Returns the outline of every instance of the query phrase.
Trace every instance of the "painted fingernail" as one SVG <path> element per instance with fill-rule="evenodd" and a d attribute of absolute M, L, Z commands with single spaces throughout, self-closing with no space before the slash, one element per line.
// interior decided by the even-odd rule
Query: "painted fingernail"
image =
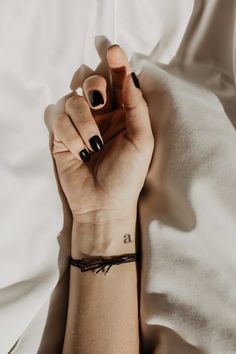
<path fill-rule="evenodd" d="M 138 78 L 134 72 L 132 72 L 131 75 L 135 86 L 139 89 L 140 89 L 140 84 Z"/>
<path fill-rule="evenodd" d="M 99 105 L 104 104 L 104 100 L 102 95 L 101 94 L 98 90 L 94 90 L 89 93 L 89 98 L 90 104 L 94 107 L 95 107 Z"/>
<path fill-rule="evenodd" d="M 86 162 L 90 160 L 90 156 L 89 152 L 85 149 L 84 149 L 80 151 L 79 154 L 82 160 L 82 161 Z"/>
<path fill-rule="evenodd" d="M 94 152 L 96 152 L 102 150 L 103 146 L 103 144 L 99 136 L 96 135 L 92 137 L 89 141 L 92 148 Z"/>

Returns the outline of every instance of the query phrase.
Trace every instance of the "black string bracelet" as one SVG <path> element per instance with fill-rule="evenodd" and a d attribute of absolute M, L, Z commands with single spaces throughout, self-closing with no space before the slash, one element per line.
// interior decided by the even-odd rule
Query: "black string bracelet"
<path fill-rule="evenodd" d="M 70 256 L 70 264 L 74 266 L 79 268 L 83 272 L 87 271 L 92 270 L 94 274 L 96 274 L 101 270 L 103 271 L 105 275 L 113 265 L 118 265 L 122 263 L 126 263 L 133 262 L 139 259 L 139 253 L 137 252 L 138 253 L 133 253 L 120 255 L 116 256 L 110 256 L 106 257 L 102 256 L 96 256 L 80 259 L 74 259 Z M 108 266 L 107 270 L 105 271 L 105 266 Z M 95 271 L 96 268 L 99 268 L 96 272 Z"/>

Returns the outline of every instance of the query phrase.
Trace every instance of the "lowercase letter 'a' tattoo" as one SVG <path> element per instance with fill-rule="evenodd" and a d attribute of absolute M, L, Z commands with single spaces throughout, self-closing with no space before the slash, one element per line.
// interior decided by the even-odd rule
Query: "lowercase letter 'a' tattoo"
<path fill-rule="evenodd" d="M 132 242 L 131 237 L 131 235 L 129 234 L 125 234 L 124 237 L 124 243 L 127 243 Z"/>

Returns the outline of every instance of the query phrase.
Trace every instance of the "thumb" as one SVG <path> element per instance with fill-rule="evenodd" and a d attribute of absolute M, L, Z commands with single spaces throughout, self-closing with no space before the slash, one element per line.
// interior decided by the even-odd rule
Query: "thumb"
<path fill-rule="evenodd" d="M 149 116 L 148 107 L 144 98 L 141 91 L 139 81 L 137 77 L 133 71 L 132 73 L 126 76 L 123 86 L 122 93 L 123 106 L 126 112 L 126 126 L 129 137 L 133 139 L 143 136 L 143 137 L 152 135 L 150 120 Z"/>

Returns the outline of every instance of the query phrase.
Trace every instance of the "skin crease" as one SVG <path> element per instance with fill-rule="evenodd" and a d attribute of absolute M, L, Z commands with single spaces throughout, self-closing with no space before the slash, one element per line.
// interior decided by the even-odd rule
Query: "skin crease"
<path fill-rule="evenodd" d="M 134 209 L 146 176 L 150 162 L 154 144 L 148 112 L 148 108 L 143 98 L 141 91 L 134 86 L 130 75 L 124 80 L 121 73 L 122 80 L 116 85 L 120 87 L 124 81 L 123 91 L 125 109 L 120 105 L 114 110 L 101 114 L 95 114 L 94 119 L 95 124 L 91 127 L 87 126 L 87 140 L 94 135 L 99 135 L 105 144 L 102 150 L 98 153 L 93 153 L 89 162 L 81 162 L 78 153 L 71 154 L 63 142 L 63 122 L 64 116 L 58 118 L 54 123 L 54 133 L 57 141 L 53 151 L 61 184 L 69 203 L 71 209 L 74 215 L 85 215 L 98 210 L 121 216 Z M 71 115 L 76 114 L 76 104 L 88 105 L 84 98 L 75 96 L 68 99 L 66 103 L 66 112 Z M 120 55 L 120 60 L 110 60 L 110 62 L 125 68 L 129 71 L 127 58 Z M 110 56 L 118 56 L 117 52 L 122 50 L 118 47 L 112 47 Z M 79 124 L 86 125 L 81 119 L 78 125 L 80 130 Z M 121 90 L 117 88 L 118 96 Z M 86 146 L 90 149 L 88 141 Z M 82 147 L 78 146 L 78 152 Z M 105 79 L 101 78 L 102 84 Z"/>
<path fill-rule="evenodd" d="M 71 256 L 76 259 L 96 255 L 117 255 L 136 252 L 135 234 L 137 201 L 146 177 L 154 148 L 154 142 L 147 105 L 140 89 L 134 85 L 127 57 L 123 49 L 116 45 L 111 47 L 107 53 L 107 60 L 111 74 L 115 99 L 109 96 L 104 78 L 95 75 L 86 79 L 83 85 L 83 96 L 74 95 L 66 100 L 65 114 L 58 117 L 53 123 L 54 142 L 53 151 L 60 183 L 68 201 L 73 217 L 73 225 L 71 239 Z M 101 271 L 95 276 L 90 272 L 82 272 L 76 267 L 70 266 L 69 300 L 63 354 L 136 354 L 140 352 L 137 279 L 137 270 L 135 262 L 113 266 L 106 277 Z M 93 108 L 89 101 L 90 90 L 99 90 L 104 96 L 104 104 Z M 104 143 L 102 150 L 93 152 L 88 139 L 97 134 Z M 89 161 L 83 162 L 78 153 L 86 148 L 91 156 Z M 127 244 L 123 237 L 130 234 L 130 240 Z"/>

